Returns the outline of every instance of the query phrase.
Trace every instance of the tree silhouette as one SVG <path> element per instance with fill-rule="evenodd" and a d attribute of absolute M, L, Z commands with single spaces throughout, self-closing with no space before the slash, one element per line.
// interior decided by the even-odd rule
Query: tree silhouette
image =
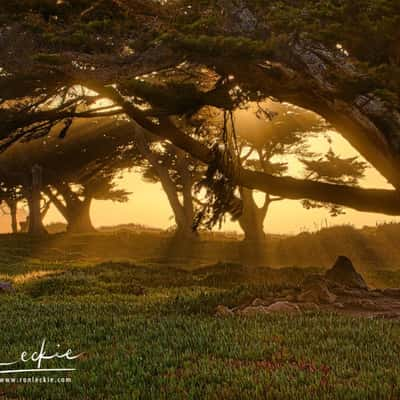
<path fill-rule="evenodd" d="M 399 118 L 398 33 L 396 18 L 399 4 L 388 0 L 366 1 L 366 7 L 360 7 L 360 2 L 303 2 L 279 1 L 263 2 L 239 1 L 199 2 L 189 8 L 181 1 L 161 3 L 135 0 L 89 2 L 70 0 L 69 2 L 11 1 L 2 9 L 0 59 L 1 116 L 3 123 L 1 129 L 2 149 L 25 139 L 34 139 L 49 133 L 53 125 L 61 121 L 66 124 L 61 136 L 67 134 L 70 118 L 122 113 L 134 123 L 185 151 L 211 167 L 210 171 L 223 175 L 231 187 L 240 186 L 287 198 L 335 204 L 360 210 L 396 215 L 400 213 L 397 190 L 400 186 Z M 231 112 L 237 104 L 237 91 L 254 101 L 273 97 L 314 111 L 323 117 L 353 145 L 392 185 L 395 190 L 365 189 L 347 185 L 293 178 L 240 168 L 233 170 L 228 157 L 218 153 L 211 143 L 215 136 L 206 142 L 180 128 L 177 119 L 192 115 L 207 104 Z M 72 99 L 64 95 L 68 87 L 84 86 L 92 91 Z M 100 97 L 108 99 L 111 105 L 95 109 L 86 106 L 91 102 L 95 103 Z M 173 75 L 181 75 L 182 70 L 195 75 L 189 82 L 177 82 Z M 168 70 L 170 75 L 156 83 L 151 78 Z M 365 48 L 365 34 L 369 39 L 367 52 Z M 197 79 L 199 70 L 207 79 Z M 62 104 L 54 100 L 64 98 Z M 143 83 L 149 83 L 151 91 Z"/>

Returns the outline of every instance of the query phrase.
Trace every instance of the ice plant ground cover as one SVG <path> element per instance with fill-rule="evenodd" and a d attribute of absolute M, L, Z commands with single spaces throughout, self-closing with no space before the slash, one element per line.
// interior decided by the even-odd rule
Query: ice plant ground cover
<path fill-rule="evenodd" d="M 218 303 L 233 306 L 264 295 L 278 286 L 293 283 L 311 270 L 301 270 L 297 274 L 288 269 L 281 272 L 282 283 L 277 279 L 269 285 L 261 277 L 236 280 L 235 271 L 240 267 L 219 265 L 188 272 L 179 264 L 125 260 L 120 262 L 91 259 L 84 250 L 83 244 L 97 237 L 80 238 L 81 248 L 67 253 L 62 245 L 45 252 L 37 252 L 38 242 L 22 242 L 17 238 L 4 238 L 11 246 L 2 246 L 1 279 L 13 282 L 15 293 L 1 295 L 2 305 L 0 309 L 1 337 L 0 362 L 14 360 L 24 351 L 35 352 L 44 338 L 49 351 L 72 349 L 85 354 L 69 365 L 77 370 L 65 374 L 73 382 L 48 384 L 22 384 L 0 383 L 1 395 L 6 399 L 20 398 L 29 399 L 200 399 L 256 399 L 275 398 L 279 399 L 396 398 L 400 397 L 400 324 L 394 320 L 355 318 L 316 312 L 306 312 L 299 315 L 271 315 L 252 317 L 238 316 L 223 318 L 213 316 Z M 42 367 L 65 368 L 65 359 L 42 361 Z M 108 240 L 115 241 L 117 236 L 110 236 Z"/>

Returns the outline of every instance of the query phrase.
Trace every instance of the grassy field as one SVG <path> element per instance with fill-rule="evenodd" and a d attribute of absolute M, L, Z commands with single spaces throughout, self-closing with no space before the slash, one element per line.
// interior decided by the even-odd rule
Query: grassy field
<path fill-rule="evenodd" d="M 97 235 L 68 238 L 61 235 L 46 239 L 28 240 L 22 236 L 5 236 L 0 239 L 0 280 L 13 281 L 16 293 L 1 296 L 0 321 L 0 363 L 17 359 L 22 351 L 37 351 L 44 337 L 49 352 L 71 348 L 75 352 L 85 352 L 81 358 L 67 363 L 77 371 L 60 374 L 72 378 L 70 383 L 37 384 L 0 383 L 0 399 L 270 399 L 400 399 L 400 323 L 379 319 L 361 319 L 311 312 L 296 316 L 231 317 L 218 319 L 212 315 L 217 304 L 234 306 L 264 295 L 283 285 L 296 285 L 307 273 L 315 272 L 316 268 L 275 270 L 266 268 L 245 268 L 239 264 L 209 264 L 181 256 L 168 263 L 165 258 L 146 258 L 139 250 L 146 246 L 157 246 L 149 238 L 129 237 L 114 235 Z M 399 281 L 398 272 L 383 270 L 381 281 Z M 66 360 L 44 360 L 43 367 L 64 367 Z"/>

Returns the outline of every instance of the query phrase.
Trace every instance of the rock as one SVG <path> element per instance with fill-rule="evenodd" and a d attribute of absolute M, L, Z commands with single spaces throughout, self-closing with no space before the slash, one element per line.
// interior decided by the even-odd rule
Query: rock
<path fill-rule="evenodd" d="M 247 316 L 251 316 L 263 314 L 270 314 L 268 307 L 262 306 L 248 306 L 238 311 L 237 312 L 238 315 Z"/>
<path fill-rule="evenodd" d="M 344 304 L 342 303 L 337 302 L 339 303 L 335 303 L 332 305 L 336 308 L 342 309 L 345 308 Z"/>
<path fill-rule="evenodd" d="M 0 293 L 10 293 L 15 291 L 11 283 L 7 282 L 0 282 Z"/>
<path fill-rule="evenodd" d="M 296 297 L 294 294 L 289 294 L 283 299 L 288 302 L 292 302 L 296 301 L 297 298 Z"/>
<path fill-rule="evenodd" d="M 298 305 L 290 302 L 284 301 L 279 301 L 274 303 L 267 307 L 267 310 L 272 313 L 281 313 L 279 312 L 288 313 L 297 313 L 301 312 L 301 311 Z"/>
<path fill-rule="evenodd" d="M 331 292 L 338 296 L 342 297 L 346 297 L 355 298 L 355 297 L 360 298 L 364 298 L 366 295 L 366 290 L 362 289 L 342 288 L 344 287 L 340 288 L 330 288 Z"/>
<path fill-rule="evenodd" d="M 251 304 L 251 306 L 256 306 L 254 307 L 263 306 L 267 306 L 272 302 L 268 301 L 258 298 L 256 298 L 256 300 L 255 298 Z"/>
<path fill-rule="evenodd" d="M 326 280 L 322 275 L 318 274 L 310 274 L 305 277 L 300 286 L 301 286 L 302 290 L 303 290 L 316 285 L 319 284 L 326 284 Z"/>
<path fill-rule="evenodd" d="M 221 317 L 232 316 L 234 315 L 233 311 L 227 307 L 223 305 L 218 305 L 216 308 L 215 312 L 215 316 Z"/>
<path fill-rule="evenodd" d="M 308 303 L 316 303 L 331 304 L 335 302 L 337 298 L 336 294 L 331 293 L 325 284 L 320 283 L 307 287 L 298 297 L 298 301 Z"/>
<path fill-rule="evenodd" d="M 400 288 L 387 288 L 382 290 L 383 295 L 386 296 L 397 298 L 400 298 Z"/>
<path fill-rule="evenodd" d="M 339 256 L 337 260 L 332 268 L 326 272 L 325 277 L 329 280 L 338 284 L 343 285 L 350 288 L 368 289 L 367 285 L 363 278 L 355 269 L 351 261 L 347 257 L 343 256 Z"/>
<path fill-rule="evenodd" d="M 316 311 L 320 310 L 320 306 L 318 304 L 309 302 L 304 302 L 306 303 L 300 303 L 298 304 L 299 308 L 303 311 Z"/>
<path fill-rule="evenodd" d="M 279 292 L 280 294 L 280 296 L 285 297 L 289 295 L 292 295 L 296 293 L 296 290 L 293 288 L 285 288 L 287 289 L 283 289 Z"/>
<path fill-rule="evenodd" d="M 374 298 L 378 298 L 383 296 L 383 294 L 381 290 L 373 290 L 369 291 L 369 296 Z"/>
<path fill-rule="evenodd" d="M 346 302 L 346 305 L 349 306 L 358 308 L 369 311 L 381 311 L 385 309 L 385 306 L 377 303 L 369 299 L 355 299 L 350 301 Z"/>

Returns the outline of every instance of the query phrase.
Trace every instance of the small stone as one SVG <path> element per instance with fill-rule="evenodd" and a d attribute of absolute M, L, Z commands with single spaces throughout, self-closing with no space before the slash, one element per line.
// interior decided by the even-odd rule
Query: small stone
<path fill-rule="evenodd" d="M 334 288 L 336 289 L 330 288 L 330 289 L 335 295 L 353 298 L 364 298 L 366 294 L 365 290 L 349 288 L 345 288 L 344 287 L 340 288 Z"/>
<path fill-rule="evenodd" d="M 374 311 L 380 311 L 386 309 L 383 305 L 375 303 L 375 302 L 369 299 L 355 299 L 347 302 L 346 303 L 347 305 L 365 310 Z"/>
<path fill-rule="evenodd" d="M 322 275 L 318 274 L 308 274 L 304 279 L 301 284 L 301 288 L 304 289 L 320 284 L 326 284 L 326 280 Z"/>
<path fill-rule="evenodd" d="M 256 307 L 261 306 L 267 306 L 271 303 L 267 301 L 259 298 L 255 298 L 257 299 L 254 299 L 252 303 L 251 304 L 251 305 Z"/>
<path fill-rule="evenodd" d="M 320 303 L 331 304 L 335 302 L 337 298 L 337 296 L 329 291 L 329 289 L 324 285 L 320 283 L 310 287 L 299 295 L 298 298 L 299 301 L 302 302 Z"/>
<path fill-rule="evenodd" d="M 284 297 L 290 295 L 291 295 L 296 291 L 293 289 L 283 289 L 280 291 L 280 295 Z"/>
<path fill-rule="evenodd" d="M 332 305 L 336 308 L 343 309 L 345 307 L 343 303 L 341 303 L 337 302 L 339 303 L 335 303 Z"/>
<path fill-rule="evenodd" d="M 267 309 L 269 312 L 274 313 L 284 312 L 285 313 L 297 313 L 301 312 L 301 311 L 298 305 L 290 302 L 284 301 L 279 301 L 270 305 Z"/>
<path fill-rule="evenodd" d="M 299 303 L 298 305 L 302 311 L 316 311 L 320 310 L 320 306 L 315 303 L 310 302 L 306 302 L 304 303 Z"/>
<path fill-rule="evenodd" d="M 369 291 L 369 296 L 375 298 L 382 297 L 382 295 L 383 295 L 381 290 L 373 290 Z"/>
<path fill-rule="evenodd" d="M 288 302 L 292 302 L 296 301 L 296 296 L 292 294 L 288 294 L 285 298 L 284 300 Z"/>
<path fill-rule="evenodd" d="M 383 294 L 383 295 L 398 298 L 400 298 L 400 288 L 387 288 L 382 290 Z"/>
<path fill-rule="evenodd" d="M 267 307 L 261 306 L 248 306 L 238 311 L 237 314 L 244 316 L 252 316 L 264 314 L 268 314 L 270 313 Z"/>
<path fill-rule="evenodd" d="M 215 312 L 215 316 L 222 317 L 230 316 L 234 315 L 233 311 L 227 307 L 223 305 L 218 305 L 216 308 Z"/>

